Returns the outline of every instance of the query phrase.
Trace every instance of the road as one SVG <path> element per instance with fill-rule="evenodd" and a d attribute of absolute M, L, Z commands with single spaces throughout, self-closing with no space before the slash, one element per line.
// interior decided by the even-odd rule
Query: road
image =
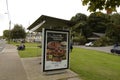
<path fill-rule="evenodd" d="M 112 53 L 110 51 L 113 47 L 113 46 L 101 47 L 91 47 L 79 46 L 74 46 L 77 47 L 88 49 L 100 51 L 101 51 L 108 53 Z"/>
<path fill-rule="evenodd" d="M 6 42 L 5 40 L 1 39 L 0 42 L 0 53 L 1 53 L 5 46 Z"/>

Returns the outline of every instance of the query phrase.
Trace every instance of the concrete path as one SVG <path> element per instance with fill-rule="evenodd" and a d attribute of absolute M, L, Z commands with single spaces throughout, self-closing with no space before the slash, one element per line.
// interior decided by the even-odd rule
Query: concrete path
<path fill-rule="evenodd" d="M 70 70 L 65 70 L 67 71 L 57 74 L 48 74 L 50 75 L 46 74 L 43 74 L 42 71 L 42 65 L 40 65 L 41 59 L 40 57 L 35 57 L 37 58 L 23 58 L 21 59 L 24 66 L 26 72 L 29 80 L 83 80 L 79 78 L 77 74 Z"/>
<path fill-rule="evenodd" d="M 0 52 L 1 54 L 3 49 L 4 49 L 6 42 L 5 40 L 0 40 Z"/>
<path fill-rule="evenodd" d="M 18 51 L 15 49 L 17 48 L 11 45 L 6 44 L 6 46 L 4 50 L 3 50 L 1 55 L 0 53 L 0 80 L 28 80 L 26 74 L 26 73 L 23 66 L 21 62 L 21 60 L 18 54 Z"/>

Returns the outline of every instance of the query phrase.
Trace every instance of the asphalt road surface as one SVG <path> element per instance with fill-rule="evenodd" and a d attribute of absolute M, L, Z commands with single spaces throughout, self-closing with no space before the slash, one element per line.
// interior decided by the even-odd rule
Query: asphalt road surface
<path fill-rule="evenodd" d="M 0 54 L 5 47 L 6 41 L 2 39 L 0 39 Z"/>
<path fill-rule="evenodd" d="M 108 53 L 112 53 L 109 51 L 113 48 L 113 44 L 112 46 L 102 47 L 91 47 L 79 46 L 74 46 L 77 47 L 88 49 L 94 50 L 101 51 Z"/>

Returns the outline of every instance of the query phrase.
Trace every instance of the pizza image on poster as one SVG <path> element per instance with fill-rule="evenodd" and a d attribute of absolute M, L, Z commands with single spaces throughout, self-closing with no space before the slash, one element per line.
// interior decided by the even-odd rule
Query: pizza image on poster
<path fill-rule="evenodd" d="M 65 49 L 66 45 L 64 44 L 61 43 L 63 42 L 54 41 L 50 41 L 52 42 L 48 42 L 47 47 L 47 60 L 50 61 L 48 60 L 53 61 L 59 62 L 66 59 L 66 50 Z"/>
<path fill-rule="evenodd" d="M 63 69 L 67 69 L 69 65 L 68 62 L 69 64 L 69 31 L 52 30 L 51 30 L 45 30 L 44 39 L 44 49 L 43 58 L 44 56 L 43 61 L 44 65 L 43 66 L 44 71 L 56 70 Z"/>

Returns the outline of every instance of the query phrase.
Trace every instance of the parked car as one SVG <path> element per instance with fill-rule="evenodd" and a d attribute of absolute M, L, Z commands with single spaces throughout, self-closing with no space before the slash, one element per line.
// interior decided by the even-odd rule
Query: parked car
<path fill-rule="evenodd" d="M 111 50 L 110 49 L 111 53 L 115 53 L 120 54 L 120 45 L 115 47 L 114 46 Z"/>
<path fill-rule="evenodd" d="M 85 44 L 86 47 L 91 46 L 93 46 L 93 43 L 91 42 Z"/>

